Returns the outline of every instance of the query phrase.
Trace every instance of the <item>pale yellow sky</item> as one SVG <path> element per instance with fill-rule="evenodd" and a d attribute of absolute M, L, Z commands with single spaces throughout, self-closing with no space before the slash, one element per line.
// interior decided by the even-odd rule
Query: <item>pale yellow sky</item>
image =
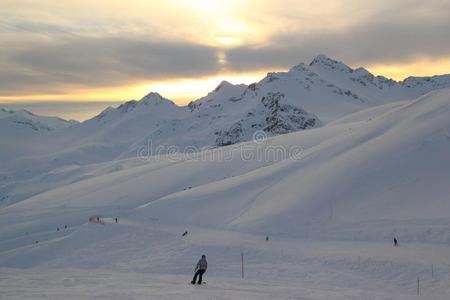
<path fill-rule="evenodd" d="M 268 71 L 283 71 L 300 62 L 308 63 L 316 54 L 324 53 L 353 67 L 363 66 L 375 74 L 401 80 L 410 75 L 421 76 L 450 73 L 450 39 L 448 33 L 450 29 L 450 1 L 382 0 L 372 3 L 355 0 L 312 0 L 308 1 L 288 0 L 282 1 L 260 0 L 180 0 L 148 1 L 90 0 L 68 1 L 0 0 L 0 42 L 0 102 L 41 101 L 108 101 L 138 99 L 150 91 L 156 91 L 180 104 L 185 104 L 208 93 L 222 80 L 247 84 L 260 80 Z"/>
<path fill-rule="evenodd" d="M 6 103 L 29 102 L 33 100 L 40 101 L 61 101 L 61 97 L 68 101 L 118 101 L 130 99 L 139 99 L 151 92 L 158 92 L 163 96 L 172 100 L 181 105 L 186 105 L 191 101 L 202 97 L 213 90 L 224 80 L 228 81 L 234 84 L 248 84 L 261 80 L 266 74 L 266 72 L 253 72 L 255 73 L 225 74 L 202 78 L 189 78 L 172 80 L 156 81 L 154 82 L 133 84 L 117 87 L 105 88 L 73 89 L 70 94 L 49 94 L 0 96 L 0 103 Z"/>

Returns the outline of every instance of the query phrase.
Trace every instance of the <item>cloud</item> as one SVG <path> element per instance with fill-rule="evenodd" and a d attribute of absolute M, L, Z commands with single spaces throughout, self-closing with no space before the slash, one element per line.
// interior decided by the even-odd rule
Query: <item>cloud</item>
<path fill-rule="evenodd" d="M 425 16 L 415 11 L 417 15 L 411 14 L 394 14 L 374 15 L 370 20 L 360 23 L 356 23 L 344 29 L 323 29 L 304 32 L 300 31 L 292 31 L 274 35 L 265 46 L 244 46 L 227 50 L 228 68 L 235 70 L 262 69 L 282 67 L 289 67 L 301 61 L 307 62 L 315 55 L 321 53 L 336 57 L 350 64 L 364 65 L 380 63 L 386 64 L 391 63 L 407 63 L 419 58 L 428 58 L 437 59 L 450 57 L 450 8 L 438 14 Z"/>
<path fill-rule="evenodd" d="M 212 5 L 209 9 L 189 10 L 191 1 L 156 1 L 146 2 L 130 0 L 130 3 L 103 1 L 96 5 L 89 1 L 80 0 L 57 6 L 52 1 L 42 0 L 42 5 L 37 6 L 30 0 L 25 5 L 16 1 L 6 0 L 8 9 L 0 13 L 0 96 L 17 95 L 29 95 L 33 93 L 69 94 L 72 88 L 92 88 L 115 87 L 145 82 L 218 75 L 224 72 L 247 72 L 286 69 L 302 61 L 307 62 L 320 52 L 353 65 L 361 65 L 411 63 L 420 58 L 442 59 L 450 57 L 450 0 L 382 0 L 369 4 L 365 1 L 353 0 L 330 1 L 318 0 L 299 5 L 296 0 L 286 0 L 281 7 L 277 1 L 235 1 L 219 2 L 226 7 Z M 236 22 L 243 25 L 242 37 L 243 45 L 221 48 L 215 41 L 221 37 L 227 37 Z M 197 8 L 203 7 L 203 2 L 197 2 Z"/>
<path fill-rule="evenodd" d="M 220 67 L 217 61 L 217 52 L 214 48 L 180 41 L 176 42 L 153 40 L 147 36 L 107 36 L 89 37 L 64 35 L 61 39 L 53 39 L 33 40 L 28 43 L 21 43 L 20 47 L 11 47 L 0 54 L 0 64 L 4 66 L 0 70 L 0 89 L 3 95 L 10 93 L 17 94 L 22 88 L 24 92 L 56 90 L 72 86 L 85 87 L 92 87 L 115 86 L 132 82 L 168 79 L 168 78 L 197 77 L 217 72 Z"/>

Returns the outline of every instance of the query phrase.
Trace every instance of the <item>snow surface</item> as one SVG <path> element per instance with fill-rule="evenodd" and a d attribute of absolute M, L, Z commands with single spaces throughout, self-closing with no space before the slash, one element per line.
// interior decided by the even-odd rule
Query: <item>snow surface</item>
<path fill-rule="evenodd" d="M 120 156 L 92 164 L 87 160 L 77 165 L 60 164 L 54 160 L 52 171 L 33 176 L 20 173 L 27 185 L 14 187 L 11 191 L 28 195 L 10 202 L 0 209 L 0 298 L 11 299 L 145 299 L 416 299 L 417 278 L 420 278 L 420 299 L 448 299 L 450 292 L 450 184 L 450 89 L 438 89 L 416 99 L 391 101 L 331 120 L 316 128 L 272 137 L 264 141 L 251 141 L 195 153 L 136 157 Z M 127 136 L 126 128 L 102 126 L 102 122 L 118 122 L 122 115 L 135 114 L 129 121 L 138 122 L 155 108 L 177 115 L 182 109 L 153 93 L 150 101 L 131 102 L 80 125 L 70 127 L 66 132 L 93 132 L 85 137 L 106 144 L 103 133 Z M 202 253 L 207 255 L 209 268 L 205 276 L 206 286 L 188 285 L 196 262 Z M 88 223 L 88 217 L 98 214 L 104 216 L 105 225 Z M 272 149 L 284 149 L 283 154 L 261 158 L 260 154 L 271 153 Z M 245 278 L 241 279 L 241 251 L 245 257 Z M 394 235 L 399 239 L 400 247 L 391 245 Z M 158 122 L 161 113 L 154 113 L 151 122 Z M 303 72 L 301 66 L 289 72 Z M 264 80 L 278 81 L 271 75 Z M 180 235 L 186 230 L 190 232 L 186 237 Z M 216 93 L 228 87 L 225 83 Z"/>
<path fill-rule="evenodd" d="M 57 117 L 52 117 L 38 116 L 26 110 L 7 110 L 0 107 L 0 167 L 3 167 L 7 161 L 32 154 L 36 151 L 53 151 L 54 147 L 45 145 L 41 142 L 48 140 L 54 132 L 65 129 L 79 123 L 76 121 L 67 121 Z"/>

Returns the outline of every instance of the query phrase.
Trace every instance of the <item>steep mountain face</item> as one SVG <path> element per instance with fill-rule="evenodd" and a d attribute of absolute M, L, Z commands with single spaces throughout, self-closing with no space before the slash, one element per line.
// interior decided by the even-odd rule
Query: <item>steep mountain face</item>
<path fill-rule="evenodd" d="M 219 146 L 229 145 L 252 139 L 253 134 L 257 131 L 263 131 L 269 136 L 291 132 L 298 130 L 312 128 L 321 125 L 320 119 L 312 113 L 308 112 L 301 107 L 300 102 L 292 99 L 287 99 L 284 93 L 278 92 L 272 92 L 262 93 L 256 90 L 256 84 L 248 87 L 244 85 L 233 85 L 227 82 L 222 82 L 215 90 L 205 97 L 190 103 L 188 106 L 194 118 L 189 118 L 189 123 L 198 129 L 204 127 L 202 123 L 206 122 L 208 127 L 212 129 L 205 133 L 208 137 L 206 145 Z"/>
<path fill-rule="evenodd" d="M 246 117 L 233 124 L 228 129 L 216 131 L 217 138 L 215 142 L 217 146 L 222 146 L 234 144 L 243 141 L 251 140 L 253 134 L 257 130 L 263 131 L 270 136 L 282 134 L 312 128 L 321 124 L 316 116 L 296 106 L 288 104 L 285 98 L 285 95 L 279 92 L 271 93 L 269 92 L 261 98 L 260 102 L 254 110 L 247 112 Z"/>

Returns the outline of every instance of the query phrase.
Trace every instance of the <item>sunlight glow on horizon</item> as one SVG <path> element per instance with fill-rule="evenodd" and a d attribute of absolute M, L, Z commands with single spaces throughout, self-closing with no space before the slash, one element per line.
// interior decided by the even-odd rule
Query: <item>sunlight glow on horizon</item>
<path fill-rule="evenodd" d="M 159 83 L 151 84 L 146 87 L 146 92 L 158 92 L 163 96 L 175 102 L 179 105 L 187 105 L 190 101 L 198 99 L 205 96 L 212 91 L 223 81 L 227 81 L 233 84 L 249 84 L 260 81 L 265 76 L 267 72 L 255 72 L 255 73 L 217 76 L 201 79 L 188 79 L 176 81 L 168 81 Z"/>
<path fill-rule="evenodd" d="M 261 71 L 252 73 L 216 75 L 211 77 L 201 78 L 190 78 L 161 81 L 149 83 L 140 83 L 133 85 L 114 87 L 116 88 L 103 88 L 86 90 L 82 89 L 73 91 L 69 94 L 51 94 L 33 95 L 11 96 L 0 96 L 0 103 L 16 103 L 34 101 L 62 102 L 67 101 L 78 101 L 82 102 L 103 101 L 107 102 L 114 101 L 118 101 L 125 102 L 133 99 L 138 100 L 151 92 L 156 92 L 180 106 L 187 105 L 190 101 L 198 99 L 205 96 L 216 88 L 223 80 L 228 81 L 233 84 L 248 84 L 259 81 L 265 76 L 267 72 Z"/>
<path fill-rule="evenodd" d="M 74 89 L 62 94 L 41 94 L 13 96 L 0 96 L 0 103 L 8 104 L 34 101 L 63 102 L 67 101 L 92 102 L 96 101 L 103 102 L 108 102 L 112 101 L 123 102 L 134 99 L 139 100 L 150 92 L 156 92 L 168 99 L 173 101 L 178 105 L 182 106 L 186 105 L 191 101 L 204 97 L 223 81 L 228 81 L 233 84 L 250 84 L 259 81 L 265 77 L 268 72 L 283 72 L 287 69 L 275 70 L 259 71 L 247 73 L 234 73 L 221 75 L 217 75 L 201 78 L 186 78 L 149 82 L 143 82 L 121 86 L 106 88 Z M 414 64 L 379 64 L 367 66 L 363 66 L 370 72 L 375 75 L 381 75 L 399 81 L 403 80 L 410 76 L 430 76 L 447 74 L 450 69 L 450 59 L 433 61 L 427 60 L 419 60 Z M 355 68 L 359 66 L 351 66 Z"/>
<path fill-rule="evenodd" d="M 381 64 L 377 64 L 367 67 L 368 70 L 375 75 L 381 75 L 386 77 L 391 78 L 397 81 L 401 81 L 411 76 L 426 77 L 426 76 L 443 75 L 450 73 L 450 59 L 429 60 L 427 59 L 419 59 L 413 63 L 403 63 Z"/>

